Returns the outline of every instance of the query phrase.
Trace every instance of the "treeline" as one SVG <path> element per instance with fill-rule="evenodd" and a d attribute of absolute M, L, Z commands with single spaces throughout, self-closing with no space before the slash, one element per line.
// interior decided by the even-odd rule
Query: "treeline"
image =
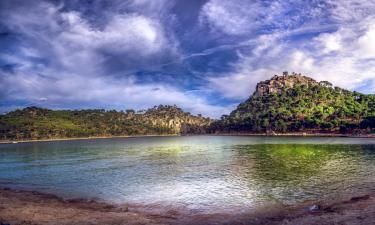
<path fill-rule="evenodd" d="M 375 127 L 375 95 L 368 95 L 350 91 L 333 86 L 327 81 L 317 82 L 310 78 L 297 74 L 289 75 L 285 74 L 281 76 L 275 76 L 271 79 L 258 83 L 256 91 L 249 99 L 242 103 L 229 115 L 224 115 L 218 120 L 214 121 L 200 115 L 194 116 L 175 106 L 168 106 L 162 105 L 146 110 L 139 111 L 131 110 L 122 111 L 97 109 L 91 110 L 52 110 L 34 107 L 17 110 L 0 116 L 0 139 L 11 140 L 86 137 L 136 135 L 187 134 L 220 133 L 275 133 L 298 132 L 321 133 L 339 133 L 362 134 L 374 132 Z"/>
<path fill-rule="evenodd" d="M 247 100 L 239 105 L 230 115 L 225 115 L 211 125 L 210 132 L 222 132 L 226 133 L 235 132 L 277 133 L 292 132 L 319 132 L 342 133 L 370 133 L 375 127 L 375 95 L 369 95 L 353 92 L 336 87 L 333 87 L 331 83 L 324 81 L 308 85 L 296 83 L 290 88 L 279 89 L 274 93 L 270 93 L 260 96 L 255 94 Z M 284 76 L 285 80 L 290 83 L 291 76 Z M 269 87 L 270 90 L 275 90 L 275 87 Z M 280 76 L 276 79 L 280 80 Z"/>
<path fill-rule="evenodd" d="M 205 118 L 200 115 L 194 116 L 175 106 L 169 106 L 161 105 L 147 110 L 137 111 L 133 110 L 119 111 L 113 110 L 107 111 L 102 109 L 84 110 L 52 110 L 34 107 L 30 107 L 20 110 L 16 110 L 0 116 L 0 139 L 10 140 L 33 139 L 66 138 L 81 137 L 115 136 L 130 135 L 155 135 L 174 134 L 201 133 L 205 132 L 206 128 L 211 122 L 210 118 Z"/>

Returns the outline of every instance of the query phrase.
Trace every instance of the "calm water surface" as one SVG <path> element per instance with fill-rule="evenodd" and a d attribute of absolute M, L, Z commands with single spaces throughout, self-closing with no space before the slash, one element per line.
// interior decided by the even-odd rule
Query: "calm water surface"
<path fill-rule="evenodd" d="M 251 209 L 271 203 L 289 204 L 323 198 L 336 198 L 344 195 L 366 193 L 375 191 L 375 139 L 344 138 L 272 137 L 193 136 L 189 137 L 153 137 L 87 140 L 29 143 L 0 145 L 0 186 L 54 193 L 67 198 L 90 197 L 118 203 L 153 204 L 164 206 L 180 206 L 195 212 L 222 211 Z"/>

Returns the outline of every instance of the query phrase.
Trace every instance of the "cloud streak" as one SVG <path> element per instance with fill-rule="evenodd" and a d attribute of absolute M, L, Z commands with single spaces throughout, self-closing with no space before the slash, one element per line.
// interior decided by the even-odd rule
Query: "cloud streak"
<path fill-rule="evenodd" d="M 350 89 L 373 93 L 375 80 L 375 19 L 373 15 L 375 4 L 373 0 L 322 1 L 286 0 L 267 1 L 233 0 L 200 0 L 195 2 L 159 0 L 96 1 L 90 4 L 82 1 L 40 1 L 36 3 L 22 0 L 10 1 L 0 1 L 0 101 L 0 112 L 33 104 L 53 108 L 105 108 L 109 109 L 144 108 L 159 104 L 177 104 L 187 110 L 217 118 L 221 115 L 229 112 L 234 105 L 247 98 L 254 90 L 256 83 L 284 70 L 304 73 L 320 80 L 328 80 L 337 85 Z M 188 18 L 183 9 L 190 9 Z"/>
<path fill-rule="evenodd" d="M 373 44 L 375 40 L 375 34 L 374 30 L 375 20 L 370 11 L 375 6 L 375 2 L 367 1 L 346 1 L 342 4 L 328 1 L 324 3 L 328 8 L 327 12 L 318 12 L 317 15 L 326 14 L 326 19 L 333 23 L 319 26 L 312 30 L 305 28 L 310 27 L 311 22 L 291 30 L 275 29 L 267 34 L 257 35 L 256 47 L 244 53 L 239 53 L 238 59 L 232 66 L 232 71 L 222 73 L 218 78 L 217 74 L 208 76 L 209 87 L 216 90 L 226 98 L 241 100 L 253 92 L 256 83 L 282 71 L 290 71 L 300 72 L 319 80 L 327 80 L 337 85 L 345 88 L 367 92 L 372 89 L 375 78 L 375 58 Z M 351 9 L 357 9 L 354 13 Z M 340 16 L 342 14 L 347 16 Z"/>

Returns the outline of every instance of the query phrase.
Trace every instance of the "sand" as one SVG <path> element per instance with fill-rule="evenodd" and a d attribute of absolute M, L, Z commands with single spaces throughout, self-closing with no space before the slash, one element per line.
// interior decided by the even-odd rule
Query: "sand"
<path fill-rule="evenodd" d="M 333 201 L 310 202 L 293 206 L 285 207 L 278 207 L 263 209 L 259 211 L 240 215 L 226 214 L 193 214 L 177 210 L 164 212 L 159 214 L 143 212 L 137 207 L 126 205 L 114 205 L 91 200 L 80 199 L 64 200 L 56 196 L 27 191 L 19 191 L 7 189 L 0 189 L 0 223 L 14 225 L 121 225 L 125 224 L 129 225 L 138 224 L 176 224 L 180 225 L 193 224 L 252 224 L 257 225 L 266 224 L 272 225 L 276 224 L 287 225 L 355 225 L 371 225 L 375 224 L 375 193 L 373 194 L 350 197 L 332 202 Z M 313 209 L 308 209 L 313 205 L 318 205 Z"/>
<path fill-rule="evenodd" d="M 129 225 L 148 224 L 167 224 L 162 221 L 168 219 L 161 216 L 148 215 L 134 212 L 129 212 L 127 205 L 112 205 L 95 201 L 82 199 L 64 200 L 53 195 L 43 194 L 35 192 L 8 190 L 10 189 L 4 189 L 0 191 L 0 220 L 3 224 L 20 225 L 37 225 L 41 224 L 46 225 L 91 225 L 95 224 L 120 225 L 125 224 Z"/>

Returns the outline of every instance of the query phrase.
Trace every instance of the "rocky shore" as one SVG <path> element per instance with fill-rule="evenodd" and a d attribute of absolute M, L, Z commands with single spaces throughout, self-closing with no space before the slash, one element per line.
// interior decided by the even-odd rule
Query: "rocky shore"
<path fill-rule="evenodd" d="M 0 224 L 19 225 L 114 225 L 120 225 L 125 224 L 129 225 L 152 224 L 176 224 L 180 225 L 191 224 L 235 224 L 274 225 L 278 224 L 285 225 L 307 225 L 320 224 L 318 225 L 333 224 L 347 225 L 356 224 L 367 225 L 374 224 L 375 218 L 375 193 L 373 194 L 350 197 L 346 199 L 337 199 L 333 201 L 309 202 L 289 207 L 278 207 L 263 209 L 259 209 L 258 211 L 240 215 L 222 214 L 195 214 L 173 210 L 167 211 L 160 214 L 143 212 L 135 206 L 123 205 L 113 205 L 92 200 L 79 199 L 65 200 L 53 195 L 43 194 L 36 192 L 9 190 L 11 189 L 0 189 Z"/>

